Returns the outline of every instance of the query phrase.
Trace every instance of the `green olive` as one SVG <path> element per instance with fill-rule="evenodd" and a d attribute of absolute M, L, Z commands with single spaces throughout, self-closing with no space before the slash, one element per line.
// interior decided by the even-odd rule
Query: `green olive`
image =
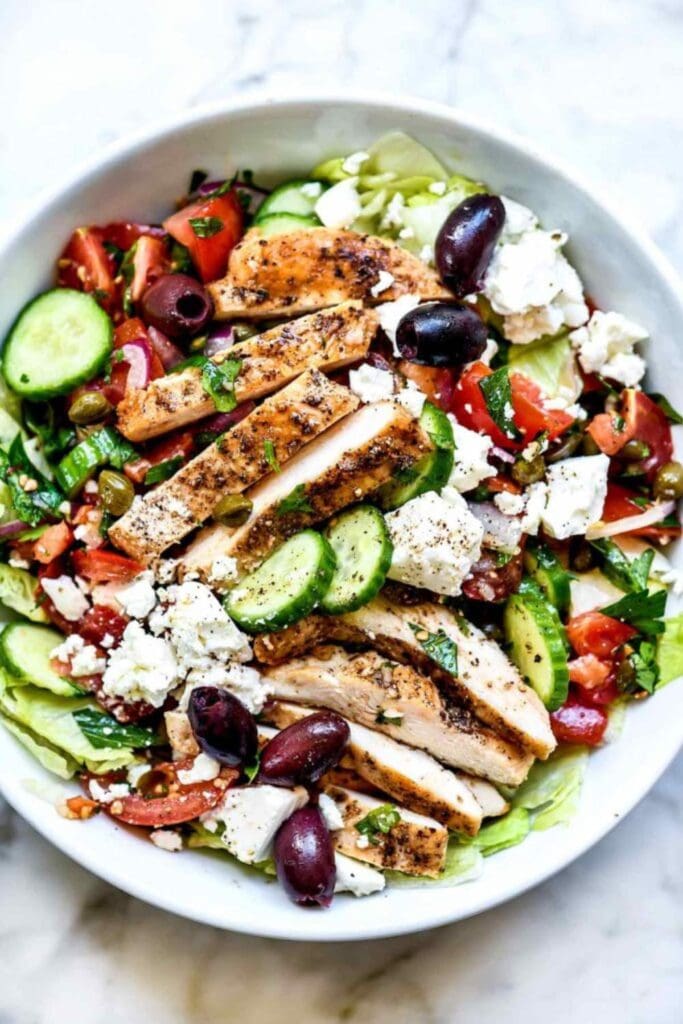
<path fill-rule="evenodd" d="M 92 391 L 83 393 L 74 400 L 68 410 L 68 418 L 77 425 L 86 425 L 94 423 L 104 418 L 112 409 L 112 405 L 101 391 Z"/>
<path fill-rule="evenodd" d="M 636 671 L 630 659 L 625 657 L 617 669 L 616 680 L 617 687 L 623 692 L 627 691 L 636 683 Z"/>
<path fill-rule="evenodd" d="M 654 480 L 653 489 L 654 496 L 658 499 L 663 500 L 677 500 L 683 497 L 683 465 L 679 462 L 672 461 L 663 465 L 658 469 Z"/>
<path fill-rule="evenodd" d="M 581 446 L 583 454 L 587 456 L 599 455 L 601 450 L 590 433 L 586 432 L 583 436 Z"/>
<path fill-rule="evenodd" d="M 131 506 L 135 496 L 133 485 L 125 475 L 111 470 L 103 470 L 99 476 L 98 485 L 98 491 L 103 508 L 112 515 L 117 517 L 123 515 Z"/>
<path fill-rule="evenodd" d="M 246 522 L 250 515 L 253 507 L 252 501 L 241 494 L 228 494 L 221 499 L 214 510 L 213 514 L 213 518 L 224 525 L 234 527 L 239 526 Z"/>
<path fill-rule="evenodd" d="M 551 464 L 562 460 L 574 454 L 574 453 L 582 443 L 584 435 L 579 432 L 574 432 L 567 435 L 560 445 L 560 446 L 546 454 L 546 462 Z"/>
<path fill-rule="evenodd" d="M 644 442 L 634 438 L 627 442 L 619 451 L 619 456 L 630 461 L 640 461 L 648 457 L 650 453 L 649 446 Z"/>
<path fill-rule="evenodd" d="M 538 482 L 544 478 L 545 474 L 545 462 L 540 454 L 529 460 L 522 457 L 517 458 L 512 468 L 511 473 L 513 480 L 520 485 L 527 485 Z"/>
<path fill-rule="evenodd" d="M 570 561 L 571 568 L 579 572 L 585 572 L 593 568 L 596 562 L 596 558 L 594 550 L 587 542 L 580 542 L 576 549 L 571 552 Z"/>

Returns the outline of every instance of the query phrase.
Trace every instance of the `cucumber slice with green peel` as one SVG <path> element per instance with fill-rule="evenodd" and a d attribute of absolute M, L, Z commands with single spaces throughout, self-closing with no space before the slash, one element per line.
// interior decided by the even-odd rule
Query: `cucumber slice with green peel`
<path fill-rule="evenodd" d="M 0 604 L 34 622 L 46 623 L 49 621 L 46 613 L 38 602 L 38 580 L 27 571 L 4 564 L 0 564 Z"/>
<path fill-rule="evenodd" d="M 10 330 L 4 346 L 3 367 L 6 381 L 16 394 L 35 400 L 47 399 L 66 394 L 93 377 L 102 369 L 112 349 L 113 327 L 111 319 L 91 295 L 70 289 L 58 288 L 42 294 L 25 306 Z"/>
<path fill-rule="evenodd" d="M 511 658 L 528 684 L 534 689 L 550 712 L 559 708 L 567 698 L 569 682 L 566 640 L 563 628 L 556 610 L 547 600 L 539 587 L 531 581 L 523 581 L 520 591 L 509 598 L 506 605 L 503 622 L 505 634 Z"/>
<path fill-rule="evenodd" d="M 314 215 L 300 215 L 288 213 L 275 213 L 259 221 L 256 225 L 263 235 L 267 237 L 283 233 L 287 233 L 309 228 L 321 227 L 321 221 Z"/>
<path fill-rule="evenodd" d="M 412 466 L 398 472 L 393 479 L 382 487 L 378 494 L 378 500 L 381 507 L 386 510 L 395 509 L 412 499 L 428 491 L 440 491 L 448 481 L 453 467 L 455 442 L 451 424 L 445 412 L 426 401 L 419 422 L 434 444 L 434 449 Z"/>
<path fill-rule="evenodd" d="M 327 187 L 324 183 L 312 180 L 296 179 L 282 184 L 278 187 L 264 200 L 259 209 L 254 222 L 259 225 L 267 218 L 275 214 L 292 214 L 305 217 L 314 213 L 316 203 L 320 196 Z"/>
<path fill-rule="evenodd" d="M 0 663 L 15 679 L 23 683 L 29 683 L 58 695 L 67 696 L 77 695 L 80 691 L 66 679 L 57 674 L 50 665 L 51 653 L 65 639 L 60 633 L 46 626 L 23 623 L 13 623 L 8 625 L 0 636 Z"/>
<path fill-rule="evenodd" d="M 569 608 L 571 594 L 570 589 L 571 575 L 562 565 L 557 557 L 547 545 L 540 544 L 532 548 L 527 548 L 524 555 L 524 564 L 531 577 L 539 586 L 548 600 L 556 609 L 559 614 L 563 615 Z"/>
<path fill-rule="evenodd" d="M 73 498 L 100 467 L 108 464 L 117 469 L 122 469 L 125 464 L 137 458 L 137 451 L 113 428 L 105 426 L 85 439 L 68 452 L 61 460 L 55 471 L 55 476 L 59 485 L 69 498 Z"/>
<path fill-rule="evenodd" d="M 232 590 L 226 602 L 226 610 L 238 625 L 246 631 L 255 633 L 282 629 L 309 614 L 325 595 L 333 578 L 336 562 L 334 552 L 328 541 L 314 530 L 304 530 L 289 539 Z"/>
<path fill-rule="evenodd" d="M 388 530 L 381 512 L 372 506 L 362 505 L 344 512 L 333 520 L 326 530 L 326 536 L 336 556 L 336 567 L 329 588 L 320 603 L 322 609 L 331 614 L 340 614 L 356 610 L 371 601 L 382 587 L 391 563 L 393 548 Z"/>

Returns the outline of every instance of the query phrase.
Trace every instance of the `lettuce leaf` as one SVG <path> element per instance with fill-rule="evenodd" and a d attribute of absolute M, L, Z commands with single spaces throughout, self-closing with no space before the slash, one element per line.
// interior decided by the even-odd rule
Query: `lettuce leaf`
<path fill-rule="evenodd" d="M 664 619 L 664 631 L 658 638 L 656 659 L 659 669 L 659 676 L 658 689 L 683 675 L 683 613 Z"/>
<path fill-rule="evenodd" d="M 545 339 L 526 345 L 511 345 L 508 354 L 508 360 L 511 370 L 525 375 L 537 384 L 549 398 L 555 398 L 565 392 L 570 405 L 581 393 L 582 385 L 581 378 L 577 370 L 571 346 L 567 334 L 563 333 L 555 337 Z"/>
<path fill-rule="evenodd" d="M 67 754 L 52 746 L 43 739 L 35 735 L 31 730 L 0 712 L 0 720 L 4 726 L 29 752 L 44 768 L 61 778 L 67 780 L 73 777 L 78 768 L 78 764 Z"/>
<path fill-rule="evenodd" d="M 560 747 L 546 762 L 537 761 L 533 766 L 526 781 L 516 790 L 511 799 L 513 809 L 523 809 L 531 814 L 531 830 L 541 831 L 559 824 L 568 824 L 576 812 L 579 800 L 583 778 L 589 754 L 584 747 Z"/>
<path fill-rule="evenodd" d="M 451 837 L 448 844 L 444 869 L 437 878 L 410 875 L 399 871 L 389 870 L 383 872 L 388 883 L 394 886 L 406 888 L 417 888 L 425 886 L 437 886 L 450 887 L 474 880 L 481 875 L 483 868 L 483 856 L 475 846 L 464 845 L 455 837 Z"/>
<path fill-rule="evenodd" d="M 220 852 L 228 857 L 246 871 L 254 870 L 268 876 L 276 876 L 275 862 L 270 858 L 263 861 L 249 865 L 240 861 L 229 852 L 224 845 L 219 831 L 213 832 L 196 822 L 190 824 L 191 831 L 186 844 L 190 848 L 205 848 Z"/>
<path fill-rule="evenodd" d="M 37 593 L 38 581 L 27 571 L 4 564 L 0 564 L 0 603 L 34 622 L 45 623 L 49 621 L 45 611 L 37 603 Z"/>

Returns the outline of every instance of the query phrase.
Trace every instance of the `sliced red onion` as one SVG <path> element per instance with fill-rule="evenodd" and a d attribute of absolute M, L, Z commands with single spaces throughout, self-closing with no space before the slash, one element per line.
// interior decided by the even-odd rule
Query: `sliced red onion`
<path fill-rule="evenodd" d="M 516 461 L 514 455 L 497 446 L 493 446 L 490 453 L 501 461 L 508 464 L 512 464 Z"/>
<path fill-rule="evenodd" d="M 589 527 L 586 531 L 586 538 L 590 540 L 605 537 L 609 537 L 655 525 L 675 511 L 676 505 L 675 501 L 668 501 L 655 504 L 650 508 L 637 515 L 625 517 L 611 522 L 600 522 Z"/>
<path fill-rule="evenodd" d="M 210 328 L 209 335 L 204 348 L 204 352 L 209 358 L 232 347 L 236 340 L 233 324 L 217 324 Z"/>
<path fill-rule="evenodd" d="M 159 330 L 153 326 L 149 326 L 147 329 L 150 342 L 154 351 L 161 361 L 163 366 L 166 371 L 170 370 L 184 360 L 185 356 L 181 349 L 172 342 Z"/>
<path fill-rule="evenodd" d="M 468 507 L 473 516 L 481 522 L 485 530 L 484 543 L 497 549 L 509 552 L 515 551 L 520 542 L 522 534 L 521 518 L 507 515 L 502 512 L 491 502 L 469 502 Z"/>
<path fill-rule="evenodd" d="M 202 432 L 222 433 L 247 416 L 255 408 L 255 404 L 252 400 L 239 404 L 233 411 L 226 413 L 218 413 L 208 418 L 201 421 L 197 424 L 197 429 Z"/>
<path fill-rule="evenodd" d="M 126 386 L 131 389 L 142 389 L 148 385 L 151 377 L 151 359 L 152 353 L 150 345 L 146 341 L 137 339 L 122 346 L 120 350 L 123 360 L 129 364 L 130 369 L 128 374 Z"/>
<path fill-rule="evenodd" d="M 18 520 L 11 521 L 0 526 L 0 538 L 7 539 L 18 536 L 29 528 L 25 522 Z"/>

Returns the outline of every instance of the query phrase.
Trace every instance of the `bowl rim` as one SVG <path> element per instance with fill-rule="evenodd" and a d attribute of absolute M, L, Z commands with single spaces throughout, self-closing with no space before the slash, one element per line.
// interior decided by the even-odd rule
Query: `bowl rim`
<path fill-rule="evenodd" d="M 649 236 L 579 172 L 520 135 L 497 126 L 484 118 L 474 117 L 449 104 L 408 96 L 399 97 L 375 90 L 321 91 L 312 96 L 298 88 L 276 98 L 266 91 L 253 91 L 236 98 L 198 105 L 173 116 L 152 120 L 146 127 L 101 147 L 50 187 L 43 188 L 14 215 L 4 219 L 4 237 L 0 246 L 0 266 L 7 254 L 48 210 L 61 203 L 72 193 L 122 159 L 200 123 L 235 114 L 257 114 L 265 108 L 299 107 L 319 110 L 332 105 L 353 108 L 376 107 L 440 119 L 517 150 L 551 170 L 558 177 L 597 205 L 626 233 L 664 281 L 683 314 L 683 284 L 674 267 Z M 579 841 L 568 842 L 562 854 L 530 879 L 513 884 L 505 897 L 495 893 L 481 899 L 476 907 L 456 914 L 444 903 L 444 909 L 424 916 L 417 924 L 392 925 L 389 914 L 378 922 L 370 919 L 362 934 L 342 928 L 320 934 L 310 925 L 311 915 L 302 914 L 301 926 L 282 929 L 266 922 L 244 920 L 228 925 L 207 913 L 196 916 L 169 896 L 151 896 L 116 864 L 104 864 L 80 844 L 77 836 L 65 838 L 42 817 L 32 795 L 15 779 L 15 783 L 0 776 L 0 793 L 20 816 L 61 851 L 100 878 L 144 902 L 193 920 L 245 934 L 298 941 L 356 941 L 394 936 L 439 927 L 489 910 L 518 896 L 554 876 L 600 841 L 639 803 L 666 770 L 683 745 L 683 720 L 679 738 L 660 745 L 649 772 L 627 791 L 616 815 L 608 816 Z"/>

